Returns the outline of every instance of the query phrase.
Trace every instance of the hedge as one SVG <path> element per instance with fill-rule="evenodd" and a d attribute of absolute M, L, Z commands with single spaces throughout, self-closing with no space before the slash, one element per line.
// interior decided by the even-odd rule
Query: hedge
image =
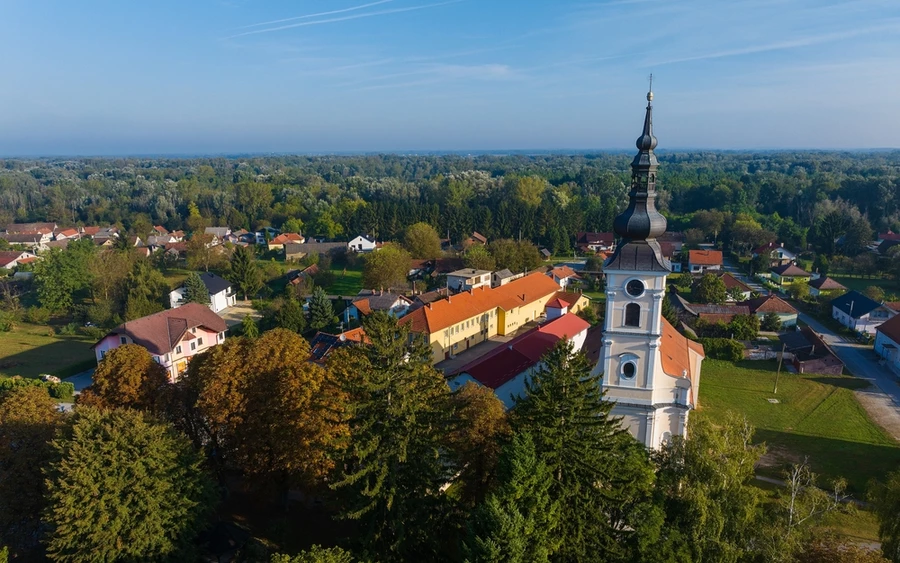
<path fill-rule="evenodd" d="M 704 347 L 705 354 L 707 358 L 731 361 L 735 362 L 743 359 L 744 346 L 739 341 L 723 338 L 702 338 L 698 340 Z"/>
<path fill-rule="evenodd" d="M 51 397 L 63 402 L 71 402 L 74 397 L 74 385 L 70 382 L 63 382 L 57 383 L 41 381 L 40 379 L 26 378 L 17 376 L 13 377 L 0 379 L 0 393 L 19 387 L 32 386 L 40 386 L 46 389 Z"/>

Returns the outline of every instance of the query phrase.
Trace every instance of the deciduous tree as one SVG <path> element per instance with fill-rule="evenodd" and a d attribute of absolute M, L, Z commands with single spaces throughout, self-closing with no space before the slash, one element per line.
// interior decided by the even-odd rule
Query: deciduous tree
<path fill-rule="evenodd" d="M 720 278 L 713 274 L 707 272 L 701 279 L 693 291 L 692 296 L 692 300 L 697 303 L 704 304 L 724 304 L 726 300 L 727 294 L 724 282 Z"/>
<path fill-rule="evenodd" d="M 363 280 L 365 287 L 372 289 L 386 289 L 406 286 L 411 264 L 411 257 L 406 251 L 396 245 L 386 244 L 381 249 L 366 254 L 364 265 Z"/>
<path fill-rule="evenodd" d="M 169 286 L 162 274 L 152 266 L 147 259 L 138 259 L 134 264 L 131 271 L 125 279 L 122 293 L 124 301 L 122 308 L 126 322 L 158 312 L 163 310 L 163 297 L 169 292 Z"/>
<path fill-rule="evenodd" d="M 404 245 L 414 259 L 432 259 L 440 257 L 442 253 L 440 237 L 437 232 L 430 224 L 424 222 L 420 222 L 409 226 L 406 230 L 404 241 Z"/>
<path fill-rule="evenodd" d="M 125 344 L 109 351 L 98 365 L 92 377 L 92 384 L 84 390 L 79 398 L 79 403 L 102 408 L 130 408 L 153 411 L 159 407 L 159 397 L 169 380 L 167 371 L 163 366 L 154 361 L 147 349 L 137 344 Z"/>
<path fill-rule="evenodd" d="M 472 244 L 466 250 L 464 256 L 464 263 L 467 268 L 492 271 L 495 269 L 496 263 L 493 257 L 486 246 L 479 244 Z"/>

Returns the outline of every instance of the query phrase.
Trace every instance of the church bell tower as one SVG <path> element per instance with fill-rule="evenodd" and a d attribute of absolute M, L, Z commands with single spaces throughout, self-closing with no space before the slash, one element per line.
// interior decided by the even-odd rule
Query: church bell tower
<path fill-rule="evenodd" d="M 658 142 L 653 133 L 652 110 L 653 91 L 647 93 L 647 103 L 642 132 L 636 142 L 638 152 L 632 162 L 632 176 L 628 207 L 614 220 L 614 229 L 619 239 L 615 252 L 604 264 L 607 285 L 606 313 L 601 356 L 595 370 L 603 375 L 602 383 L 608 399 L 616 403 L 612 413 L 623 418 L 623 423 L 639 441 L 651 448 L 658 447 L 673 434 L 685 434 L 687 412 L 693 404 L 689 371 L 669 362 L 672 350 L 666 355 L 662 349 L 675 339 L 680 346 L 684 338 L 662 318 L 662 302 L 665 297 L 666 277 L 672 270 L 656 239 L 666 231 L 666 220 L 657 210 L 655 204 L 658 161 L 654 151 Z M 699 378 L 699 360 L 696 360 L 697 374 Z"/>

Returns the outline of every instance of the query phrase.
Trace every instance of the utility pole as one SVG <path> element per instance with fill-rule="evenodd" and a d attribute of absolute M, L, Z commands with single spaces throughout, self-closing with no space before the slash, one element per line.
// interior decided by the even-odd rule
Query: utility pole
<path fill-rule="evenodd" d="M 779 356 L 779 360 L 778 367 L 776 374 L 775 384 L 774 387 L 773 394 L 777 394 L 778 383 L 784 355 L 786 345 L 787 344 L 783 343 L 782 350 Z"/>

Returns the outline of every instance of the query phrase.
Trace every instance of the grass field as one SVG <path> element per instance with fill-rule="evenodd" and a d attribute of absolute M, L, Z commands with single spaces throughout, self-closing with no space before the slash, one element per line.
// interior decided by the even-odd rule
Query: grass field
<path fill-rule="evenodd" d="M 333 295 L 350 296 L 354 296 L 363 288 L 362 277 L 362 270 L 340 269 L 333 270 L 335 278 L 333 283 L 328 286 L 324 287 L 328 294 Z"/>
<path fill-rule="evenodd" d="M 90 346 L 95 342 L 83 336 L 56 336 L 50 327 L 20 323 L 12 332 L 0 332 L 0 377 L 19 375 L 26 377 L 35 377 L 43 373 L 48 373 L 62 377 L 67 377 L 94 366 L 95 358 Z"/>
<path fill-rule="evenodd" d="M 777 394 L 773 394 L 776 366 L 774 361 L 748 361 L 733 363 L 706 359 L 703 365 L 700 393 L 700 409 L 714 420 L 730 411 L 744 415 L 757 429 L 756 440 L 767 444 L 774 464 L 759 469 L 761 474 L 779 478 L 783 467 L 808 457 L 813 470 L 826 480 L 842 476 L 847 479 L 849 488 L 857 497 L 862 496 L 870 479 L 880 478 L 900 465 L 900 446 L 879 427 L 872 422 L 853 394 L 853 390 L 866 386 L 867 382 L 848 376 L 798 375 L 782 371 Z M 768 402 L 768 398 L 777 398 L 778 404 Z"/>
<path fill-rule="evenodd" d="M 882 288 L 885 292 L 887 298 L 892 295 L 896 297 L 900 297 L 900 289 L 895 281 L 888 279 L 873 279 L 858 277 L 852 277 L 836 275 L 831 277 L 843 285 L 852 290 L 863 292 L 867 287 L 874 286 Z M 886 299 L 889 300 L 897 300 L 895 299 Z"/>

